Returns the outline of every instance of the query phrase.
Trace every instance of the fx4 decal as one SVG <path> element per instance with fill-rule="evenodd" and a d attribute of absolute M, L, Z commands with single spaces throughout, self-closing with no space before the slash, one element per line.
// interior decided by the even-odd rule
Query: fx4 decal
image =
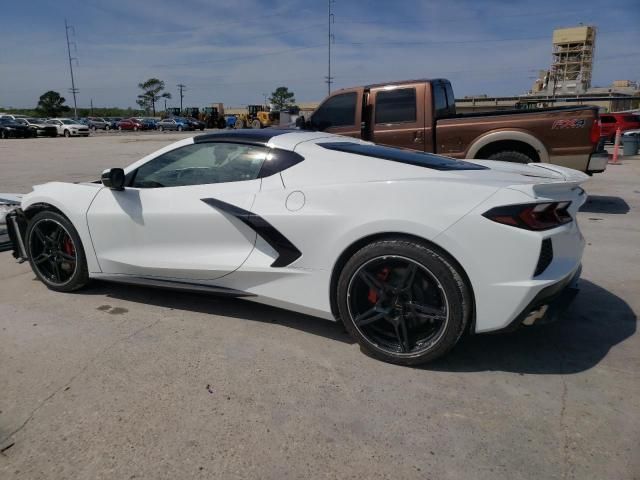
<path fill-rule="evenodd" d="M 556 120 L 553 124 L 552 129 L 578 128 L 583 128 L 587 122 L 583 119 L 566 119 L 564 120 Z"/>

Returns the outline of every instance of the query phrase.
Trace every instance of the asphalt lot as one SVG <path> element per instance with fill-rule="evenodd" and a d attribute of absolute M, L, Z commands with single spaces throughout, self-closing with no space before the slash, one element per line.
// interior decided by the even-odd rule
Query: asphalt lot
<path fill-rule="evenodd" d="M 257 478 L 576 479 L 640 479 L 640 341 L 636 329 L 640 300 L 640 157 L 593 177 L 586 187 L 590 197 L 579 218 L 587 243 L 580 294 L 562 322 L 506 334 L 469 337 L 443 360 L 418 369 L 393 366 L 366 357 L 337 324 L 243 301 L 98 283 L 75 295 L 50 292 L 35 279 L 28 266 L 16 264 L 9 252 L 0 254 L 0 479 L 88 478 L 95 479 Z M 33 184 L 51 180 L 77 181 L 97 178 L 102 169 L 124 165 L 186 134 L 99 135 L 86 138 L 0 141 L 0 192 L 26 192 Z"/>

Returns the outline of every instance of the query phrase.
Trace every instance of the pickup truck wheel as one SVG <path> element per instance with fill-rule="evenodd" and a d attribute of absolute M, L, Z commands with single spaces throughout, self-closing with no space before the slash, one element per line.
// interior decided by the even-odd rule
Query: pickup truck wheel
<path fill-rule="evenodd" d="M 521 163 L 526 164 L 535 161 L 527 155 L 521 152 L 515 151 L 501 151 L 492 154 L 487 157 L 487 159 L 492 160 L 509 162 L 516 163 Z"/>

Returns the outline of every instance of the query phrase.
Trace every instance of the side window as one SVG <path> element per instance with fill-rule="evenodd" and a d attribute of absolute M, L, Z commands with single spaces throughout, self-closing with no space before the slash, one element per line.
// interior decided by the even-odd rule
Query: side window
<path fill-rule="evenodd" d="M 432 83 L 433 98 L 434 116 L 437 118 L 443 117 L 446 113 L 448 108 L 446 93 L 446 91 L 443 85 L 439 83 Z"/>
<path fill-rule="evenodd" d="M 434 110 L 434 114 L 436 118 L 444 118 L 455 114 L 455 100 L 450 82 L 438 82 L 433 84 L 432 82 Z"/>
<path fill-rule="evenodd" d="M 611 116 L 601 116 L 600 119 L 601 123 L 615 123 L 615 118 Z"/>
<path fill-rule="evenodd" d="M 415 88 L 401 88 L 403 89 L 385 90 L 381 90 L 376 93 L 375 110 L 375 124 L 391 123 L 416 122 L 416 92 Z"/>
<path fill-rule="evenodd" d="M 348 92 L 350 93 L 339 94 L 332 97 L 325 101 L 311 117 L 311 122 L 313 127 L 322 130 L 330 127 L 353 126 L 355 123 L 357 96 L 357 92 Z"/>
<path fill-rule="evenodd" d="M 227 143 L 202 143 L 182 147 L 164 154 L 139 167 L 133 180 L 132 186 L 138 188 L 153 188 L 222 183 L 251 180 L 258 178 L 261 168 L 268 153 L 268 149 L 264 147 Z"/>

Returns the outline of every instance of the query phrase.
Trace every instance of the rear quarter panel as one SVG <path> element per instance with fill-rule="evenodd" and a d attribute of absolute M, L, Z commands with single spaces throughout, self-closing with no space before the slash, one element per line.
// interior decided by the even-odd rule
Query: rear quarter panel
<path fill-rule="evenodd" d="M 508 115 L 462 117 L 438 120 L 436 126 L 436 136 L 437 152 L 457 158 L 474 158 L 479 150 L 478 145 L 483 143 L 483 138 L 493 133 L 515 131 L 530 135 L 540 143 L 534 146 L 543 162 L 558 156 L 588 156 L 594 148 L 589 139 L 590 130 L 597 117 L 595 111 L 589 107 L 584 109 L 556 110 L 537 112 L 525 112 Z"/>

